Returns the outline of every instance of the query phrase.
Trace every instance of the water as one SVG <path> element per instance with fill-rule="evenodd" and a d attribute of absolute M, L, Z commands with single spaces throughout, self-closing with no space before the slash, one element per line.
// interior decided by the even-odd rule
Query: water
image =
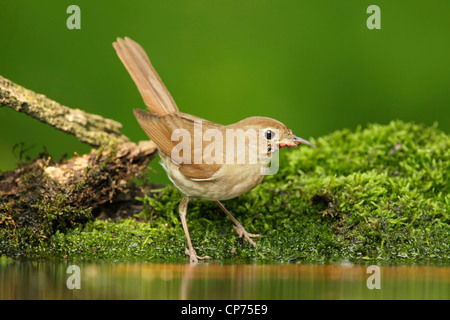
<path fill-rule="evenodd" d="M 211 263 L 192 266 L 185 264 L 160 264 L 142 263 L 128 264 L 52 262 L 17 261 L 0 265 L 0 299 L 178 299 L 339 299 L 441 299 L 448 300 L 450 296 L 450 268 L 443 266 L 380 266 L 378 281 L 372 271 L 367 273 L 367 266 L 346 264 L 336 265 L 224 265 Z M 372 275 L 369 285 L 380 284 L 380 289 L 369 289 L 367 282 Z M 78 265 L 79 274 L 68 269 L 69 265 Z M 80 289 L 73 288 L 79 282 Z"/>

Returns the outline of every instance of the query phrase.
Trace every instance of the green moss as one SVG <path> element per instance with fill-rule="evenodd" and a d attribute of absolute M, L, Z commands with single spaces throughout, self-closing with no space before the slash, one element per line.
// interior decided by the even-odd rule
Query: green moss
<path fill-rule="evenodd" d="M 450 137 L 435 126 L 431 127 L 396 121 L 386 125 L 371 124 L 366 128 L 360 127 L 353 131 L 344 129 L 316 140 L 317 149 L 304 147 L 280 151 L 280 173 L 267 177 L 263 184 L 238 198 L 223 203 L 250 233 L 261 233 L 261 238 L 256 239 L 258 250 L 239 238 L 232 228 L 232 224 L 214 203 L 205 201 L 190 201 L 187 217 L 193 243 L 200 255 L 208 255 L 221 261 L 246 262 L 331 262 L 346 259 L 352 260 L 419 261 L 427 260 L 438 261 L 450 259 L 449 187 Z M 145 210 L 135 218 L 118 221 L 94 220 L 62 232 L 58 231 L 45 243 L 28 249 L 26 254 L 34 256 L 51 256 L 93 260 L 186 262 L 184 253 L 185 237 L 178 215 L 178 205 L 182 195 L 173 187 L 169 186 L 141 199 Z"/>
<path fill-rule="evenodd" d="M 0 254 L 6 254 L 13 257 L 28 255 L 28 251 L 37 248 L 45 248 L 48 244 L 49 239 L 58 230 L 64 230 L 92 218 L 90 207 L 70 205 L 73 201 L 73 194 L 77 193 L 75 187 L 68 190 L 52 181 L 43 171 L 41 166 L 43 162 L 37 162 L 37 165 L 24 167 L 21 177 L 21 185 L 23 189 L 17 188 L 13 197 L 6 197 L 0 198 Z M 46 194 L 45 190 L 52 190 Z"/>

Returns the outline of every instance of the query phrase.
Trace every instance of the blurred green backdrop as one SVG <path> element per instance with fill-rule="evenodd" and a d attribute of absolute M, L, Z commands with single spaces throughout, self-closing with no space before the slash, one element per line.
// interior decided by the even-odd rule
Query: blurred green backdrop
<path fill-rule="evenodd" d="M 440 129 L 450 132 L 450 0 L 413 1 L 309 0 L 230 0 L 110 1 L 60 0 L 46 1 L 2 0 L 0 10 L 0 74 L 16 83 L 43 94 L 63 104 L 120 121 L 123 125 L 123 133 L 135 141 L 147 138 L 133 117 L 132 108 L 145 108 L 137 89 L 110 45 L 117 36 L 129 36 L 143 46 L 181 110 L 217 122 L 228 124 L 253 115 L 271 116 L 287 124 L 298 135 L 307 139 L 326 134 L 334 130 L 374 122 L 385 123 L 395 119 L 431 124 L 438 120 Z M 24 142 L 30 157 L 37 154 L 45 148 L 56 157 L 74 152 L 85 153 L 91 149 L 74 138 L 7 108 L 0 108 L 0 170 L 12 170 L 17 164 L 18 158 L 11 152 L 15 144 Z M 66 26 L 67 6 L 77 4 L 81 10 L 81 30 L 69 30 Z M 381 30 L 369 30 L 366 25 L 368 6 L 373 4 L 381 7 Z M 165 181 L 165 174 L 161 174 L 161 181 Z"/>

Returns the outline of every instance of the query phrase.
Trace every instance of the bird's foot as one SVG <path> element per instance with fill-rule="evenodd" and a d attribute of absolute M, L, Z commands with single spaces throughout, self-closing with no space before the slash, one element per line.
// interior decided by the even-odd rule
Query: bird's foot
<path fill-rule="evenodd" d="M 238 237 L 243 237 L 252 245 L 256 248 L 257 248 L 257 244 L 250 238 L 261 237 L 259 236 L 261 235 L 257 234 L 248 233 L 242 225 L 238 226 L 235 226 L 234 224 L 233 228 L 237 233 L 240 236 Z"/>
<path fill-rule="evenodd" d="M 198 263 L 198 259 L 209 259 L 212 257 L 206 256 L 201 257 L 197 255 L 195 250 L 194 249 L 188 250 L 190 249 L 185 248 L 185 252 L 187 256 L 188 254 L 190 258 L 190 263 L 193 264 L 194 264 Z"/>

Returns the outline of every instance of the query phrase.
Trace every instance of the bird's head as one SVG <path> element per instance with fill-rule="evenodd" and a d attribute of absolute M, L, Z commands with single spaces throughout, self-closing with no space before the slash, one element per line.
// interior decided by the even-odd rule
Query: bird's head
<path fill-rule="evenodd" d="M 233 125 L 237 128 L 240 128 L 244 130 L 252 129 L 259 133 L 260 142 L 263 142 L 267 147 L 267 153 L 272 153 L 279 149 L 286 147 L 290 148 L 297 147 L 302 144 L 305 144 L 317 148 L 314 144 L 293 134 L 291 129 L 279 121 L 266 117 L 249 117 Z"/>

